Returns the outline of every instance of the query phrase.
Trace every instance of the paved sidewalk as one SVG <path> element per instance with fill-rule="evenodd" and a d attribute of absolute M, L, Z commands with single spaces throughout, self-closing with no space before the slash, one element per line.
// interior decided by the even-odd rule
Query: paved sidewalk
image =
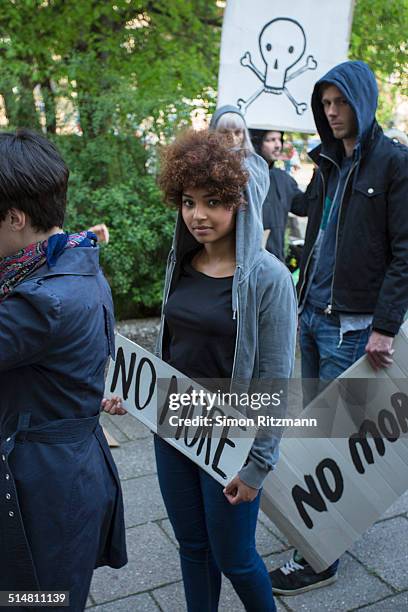
<path fill-rule="evenodd" d="M 96 570 L 91 588 L 88 605 L 91 612 L 182 612 L 186 610 L 178 558 L 177 547 L 160 494 L 156 473 L 151 432 L 131 416 L 115 417 L 103 414 L 102 423 L 121 445 L 112 451 L 122 480 L 125 503 L 129 564 L 121 570 L 103 568 Z M 364 609 L 368 612 L 402 612 L 408 609 L 408 491 L 385 514 L 342 558 L 338 581 L 329 587 L 294 597 L 277 598 L 278 611 L 311 612 L 327 611 L 338 612 Z M 265 515 L 261 512 L 257 532 L 258 549 L 270 571 L 289 559 L 291 547 L 285 537 Z M 223 580 L 220 612 L 244 612 L 244 608 L 227 580 Z"/>

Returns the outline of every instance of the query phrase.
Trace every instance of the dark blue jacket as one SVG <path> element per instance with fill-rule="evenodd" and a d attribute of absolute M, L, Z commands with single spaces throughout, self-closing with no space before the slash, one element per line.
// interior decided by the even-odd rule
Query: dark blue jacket
<path fill-rule="evenodd" d="M 312 98 L 312 108 L 322 144 L 311 152 L 310 156 L 319 167 L 306 192 L 307 201 L 308 223 L 302 257 L 299 285 L 299 300 L 302 305 L 314 246 L 319 230 L 328 178 L 333 165 L 338 164 L 343 154 L 342 140 L 336 140 L 328 123 L 321 102 L 320 86 L 323 82 L 335 85 L 343 94 L 355 112 L 358 126 L 358 138 L 355 161 L 340 204 L 337 232 L 334 273 L 331 296 L 332 310 L 343 313 L 360 313 L 373 314 L 373 328 L 391 335 L 397 333 L 408 307 L 408 216 L 406 207 L 408 190 L 408 148 L 394 142 L 385 136 L 374 118 L 377 105 L 377 87 L 374 75 L 365 63 L 357 61 L 349 61 L 333 68 L 315 86 Z"/>
<path fill-rule="evenodd" d="M 93 569 L 101 564 L 120 567 L 126 563 L 126 555 L 122 497 L 116 468 L 99 423 L 100 404 L 104 388 L 104 370 L 109 353 L 114 354 L 114 325 L 112 301 L 108 285 L 99 267 L 98 249 L 77 247 L 65 251 L 51 270 L 45 265 L 17 286 L 12 294 L 0 304 L 0 515 L 0 590 L 20 590 L 40 588 L 44 590 L 71 590 L 71 610 L 82 610 L 85 604 Z"/>

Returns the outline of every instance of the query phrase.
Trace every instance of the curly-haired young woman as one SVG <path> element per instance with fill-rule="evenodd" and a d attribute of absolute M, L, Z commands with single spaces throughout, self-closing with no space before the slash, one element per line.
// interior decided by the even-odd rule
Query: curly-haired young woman
<path fill-rule="evenodd" d="M 159 181 L 167 202 L 177 207 L 179 213 L 167 269 L 160 334 L 157 354 L 189 377 L 195 379 L 230 379 L 232 391 L 236 382 L 247 381 L 248 388 L 252 380 L 288 379 L 291 374 L 294 356 L 296 325 L 296 298 L 289 273 L 279 261 L 261 248 L 262 227 L 261 209 L 268 187 L 268 170 L 265 162 L 255 154 L 228 146 L 222 133 L 208 131 L 196 132 L 188 131 L 164 150 Z M 275 609 L 269 577 L 265 566 L 255 547 L 255 533 L 262 483 L 277 461 L 278 438 L 264 433 L 255 439 L 246 464 L 225 489 L 199 467 L 159 437 L 154 436 L 159 481 L 168 514 L 180 546 L 180 557 L 187 603 L 189 612 L 217 611 L 222 573 L 230 579 L 247 612 L 269 612 Z"/>
<path fill-rule="evenodd" d="M 244 136 L 238 140 L 222 131 L 190 131 L 183 134 L 163 151 L 159 182 L 167 202 L 179 211 L 166 273 L 161 323 L 157 355 L 192 379 L 207 379 L 209 387 L 215 379 L 228 380 L 230 393 L 250 391 L 254 384 L 266 390 L 290 377 L 294 359 L 296 324 L 296 297 L 289 272 L 279 260 L 261 248 L 262 228 L 261 208 L 268 188 L 268 169 L 266 163 L 246 146 Z M 225 488 L 198 466 L 159 436 L 154 436 L 159 483 L 168 514 L 180 547 L 180 557 L 188 612 L 217 612 L 222 574 L 228 577 L 248 612 L 273 612 L 275 608 L 269 576 L 255 545 L 255 534 L 262 483 L 277 461 L 279 437 L 264 428 L 256 437 L 245 465 Z M 119 399 L 104 400 L 104 409 L 113 414 L 124 414 Z"/>

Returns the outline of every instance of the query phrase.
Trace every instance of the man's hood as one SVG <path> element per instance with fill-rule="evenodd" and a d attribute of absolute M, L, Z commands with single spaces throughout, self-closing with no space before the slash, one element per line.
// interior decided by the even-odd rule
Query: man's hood
<path fill-rule="evenodd" d="M 344 96 L 355 113 L 358 129 L 357 143 L 362 147 L 369 138 L 375 123 L 375 116 L 378 98 L 378 89 L 375 76 L 367 64 L 361 61 L 348 61 L 334 67 L 315 84 L 312 96 L 312 109 L 317 129 L 321 139 L 323 150 L 339 147 L 339 140 L 334 137 L 325 114 L 321 100 L 321 87 L 323 83 L 336 86 Z"/>

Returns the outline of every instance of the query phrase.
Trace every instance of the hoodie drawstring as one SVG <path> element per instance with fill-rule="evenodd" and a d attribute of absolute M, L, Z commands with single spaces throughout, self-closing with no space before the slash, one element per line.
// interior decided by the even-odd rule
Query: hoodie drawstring
<path fill-rule="evenodd" d="M 234 274 L 232 285 L 232 304 L 233 320 L 235 320 L 237 315 L 238 303 L 238 287 L 240 272 L 241 268 L 238 265 Z"/>

